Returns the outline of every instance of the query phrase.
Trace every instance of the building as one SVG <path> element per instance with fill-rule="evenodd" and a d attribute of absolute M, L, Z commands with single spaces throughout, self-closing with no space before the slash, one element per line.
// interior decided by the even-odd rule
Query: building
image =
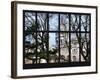
<path fill-rule="evenodd" d="M 69 60 L 69 33 L 60 33 L 60 51 L 60 55 L 64 57 L 64 60 L 61 62 L 65 61 L 65 62 Z M 71 61 L 74 62 L 79 61 L 79 45 L 78 41 L 74 38 L 70 38 L 73 39 L 71 41 L 71 45 L 70 43 L 71 47 Z M 65 30 L 68 31 L 67 29 L 68 29 L 64 23 L 63 19 L 61 18 L 60 26 L 60 30 L 63 31 Z M 56 40 L 56 43 L 59 48 L 59 35 L 57 32 L 56 34 L 56 38 L 55 36 Z"/>

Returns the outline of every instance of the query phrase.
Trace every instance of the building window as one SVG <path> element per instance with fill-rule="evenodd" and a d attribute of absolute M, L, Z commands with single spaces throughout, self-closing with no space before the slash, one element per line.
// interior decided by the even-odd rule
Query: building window
<path fill-rule="evenodd" d="M 91 37 L 90 39 L 91 31 L 91 21 L 90 23 L 91 14 L 81 13 L 75 13 L 53 12 L 37 11 L 33 11 L 23 10 L 23 68 L 25 69 L 36 68 L 57 67 L 81 66 L 89 66 L 91 62 L 90 54 L 91 56 L 90 47 L 91 43 L 90 45 Z M 73 64 L 74 63 L 76 64 Z"/>

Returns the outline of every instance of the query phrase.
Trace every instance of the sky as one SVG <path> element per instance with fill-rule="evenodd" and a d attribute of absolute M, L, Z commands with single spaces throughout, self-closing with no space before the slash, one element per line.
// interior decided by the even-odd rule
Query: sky
<path fill-rule="evenodd" d="M 49 18 L 49 28 L 51 30 L 57 31 L 58 28 L 58 23 L 59 21 L 58 21 L 58 14 L 53 14 L 51 13 L 49 14 L 50 17 L 52 15 L 52 17 Z M 56 40 L 55 40 L 55 37 L 56 37 L 55 33 L 51 33 L 49 34 L 49 47 L 56 45 Z M 26 39 L 27 41 L 30 41 L 31 43 L 33 43 L 32 35 L 30 35 L 30 37 L 27 36 Z M 81 16 L 81 19 L 83 20 L 81 21 L 82 24 L 82 21 L 83 21 L 83 25 L 86 25 L 84 23 L 86 21 L 83 14 L 83 16 Z M 75 22 L 75 16 L 74 15 L 72 15 L 73 21 Z M 35 17 L 34 16 L 32 16 L 32 14 L 29 13 L 29 14 L 32 18 L 35 19 Z M 81 26 L 81 30 L 84 31 L 84 29 L 83 26 Z M 33 21 L 29 18 L 29 20 Z M 68 24 L 67 26 L 69 26 Z M 33 15 L 35 15 L 33 14 Z M 79 18 L 78 18 L 79 19 Z M 27 20 L 26 20 L 27 21 Z M 68 21 L 68 20 L 67 21 Z M 79 21 L 79 20 L 78 21 Z M 89 22 L 88 22 L 89 23 Z M 64 26 L 63 26 L 64 27 Z M 88 26 L 89 27 L 89 26 Z"/>

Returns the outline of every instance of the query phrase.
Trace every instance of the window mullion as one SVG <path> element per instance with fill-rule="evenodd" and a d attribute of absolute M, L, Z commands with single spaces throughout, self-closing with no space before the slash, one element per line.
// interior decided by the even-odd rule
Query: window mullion
<path fill-rule="evenodd" d="M 36 28 L 36 45 L 39 45 L 38 44 L 37 37 L 37 26 Z M 36 11 L 35 17 L 36 23 L 35 21 L 36 27 L 37 25 L 37 13 Z M 37 55 L 38 57 L 37 50 L 37 46 L 36 47 L 36 56 L 35 54 L 36 58 L 36 65 L 37 63 Z"/>
<path fill-rule="evenodd" d="M 81 35 L 82 33 L 79 33 L 79 62 L 81 62 L 81 55 L 82 51 L 81 40 Z M 81 32 L 81 15 L 79 15 L 79 31 Z"/>
<path fill-rule="evenodd" d="M 69 14 L 69 62 L 71 62 L 71 14 Z"/>

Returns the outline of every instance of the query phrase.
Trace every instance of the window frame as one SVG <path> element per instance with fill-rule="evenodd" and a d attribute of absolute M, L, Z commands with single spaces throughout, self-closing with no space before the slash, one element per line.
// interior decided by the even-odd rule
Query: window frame
<path fill-rule="evenodd" d="M 91 14 L 87 13 L 76 13 L 62 12 L 46 11 L 41 11 L 27 10 L 23 10 L 23 22 L 24 20 L 23 25 L 23 27 L 25 27 L 25 15 L 26 11 L 28 13 L 32 13 L 30 14 L 34 13 L 35 15 L 35 23 L 37 26 L 37 22 L 38 12 L 39 14 L 41 13 L 43 14 L 44 13 L 48 19 L 47 20 L 47 30 L 45 31 L 41 30 L 37 30 L 37 29 L 29 32 L 32 33 L 36 33 L 36 36 L 38 32 L 39 33 L 47 33 L 48 37 L 47 44 L 48 48 L 47 46 L 47 51 L 49 51 L 49 33 L 54 33 L 56 34 L 57 32 L 58 36 L 58 43 L 59 47 L 58 45 L 59 51 L 58 49 L 59 58 L 57 64 L 56 62 L 54 63 L 49 63 L 49 52 L 47 55 L 47 63 L 43 64 L 45 63 L 41 64 L 43 63 L 37 63 L 37 55 L 38 54 L 36 54 L 36 61 L 35 65 L 34 63 L 32 64 L 25 64 L 25 62 L 24 58 L 25 60 L 24 56 L 26 55 L 23 55 L 23 64 L 23 69 L 31 69 L 38 68 L 36 69 L 41 68 L 48 68 L 63 67 L 74 67 L 78 66 L 76 67 L 81 66 L 90 66 L 91 64 L 90 65 L 91 61 L 91 58 L 89 58 L 89 62 L 85 62 L 83 61 L 82 63 L 81 58 L 82 54 L 80 54 L 81 52 L 80 46 L 81 44 L 81 39 L 78 40 L 80 40 L 79 43 L 79 61 L 73 62 L 71 58 L 72 58 L 71 53 L 72 55 L 71 46 L 72 43 L 71 38 L 71 34 L 75 34 L 78 33 L 80 38 L 82 33 L 83 35 L 83 33 L 85 34 L 89 33 L 87 34 L 91 35 L 91 20 L 90 22 L 91 18 Z M 79 23 L 77 27 L 79 26 L 81 26 L 81 20 L 82 22 L 81 18 L 83 15 L 88 16 L 89 16 L 89 23 L 90 23 L 89 27 L 89 31 L 81 31 L 81 27 L 79 27 L 79 30 L 78 31 L 74 31 L 70 28 L 72 28 L 71 23 L 72 22 L 71 19 L 72 18 L 71 15 L 79 16 Z M 59 36 L 63 33 L 64 35 L 64 33 L 67 34 L 68 32 L 69 37 L 69 41 L 68 45 L 69 43 L 69 49 L 68 47 L 69 51 L 69 58 L 68 62 L 62 62 L 60 61 L 61 57 L 61 53 L 60 48 L 61 50 L 60 44 L 61 46 L 60 38 L 63 36 Z M 57 19 L 58 25 L 58 30 L 54 31 L 56 30 L 48 30 L 50 29 L 49 26 L 50 28 L 49 21 L 49 14 L 58 15 L 58 21 Z M 69 20 L 69 30 L 65 31 L 62 31 L 61 28 L 61 15 L 67 15 Z M 24 54 L 25 45 L 24 45 L 25 43 L 24 38 L 25 40 L 25 36 L 23 36 L 23 47 L 24 47 L 23 49 L 23 53 Z M 27 30 L 26 32 L 24 28 L 23 29 L 23 35 L 26 33 L 27 33 Z M 36 43 L 37 45 L 37 37 L 36 38 Z M 90 37 L 90 42 L 88 43 L 91 43 L 91 39 Z M 91 52 L 89 53 L 91 56 Z M 36 50 L 37 49 L 37 46 L 36 46 Z M 91 44 L 89 45 L 90 47 L 91 45 Z M 36 53 L 38 52 L 37 51 L 37 50 L 36 51 Z M 91 47 L 90 48 L 91 51 Z"/>

